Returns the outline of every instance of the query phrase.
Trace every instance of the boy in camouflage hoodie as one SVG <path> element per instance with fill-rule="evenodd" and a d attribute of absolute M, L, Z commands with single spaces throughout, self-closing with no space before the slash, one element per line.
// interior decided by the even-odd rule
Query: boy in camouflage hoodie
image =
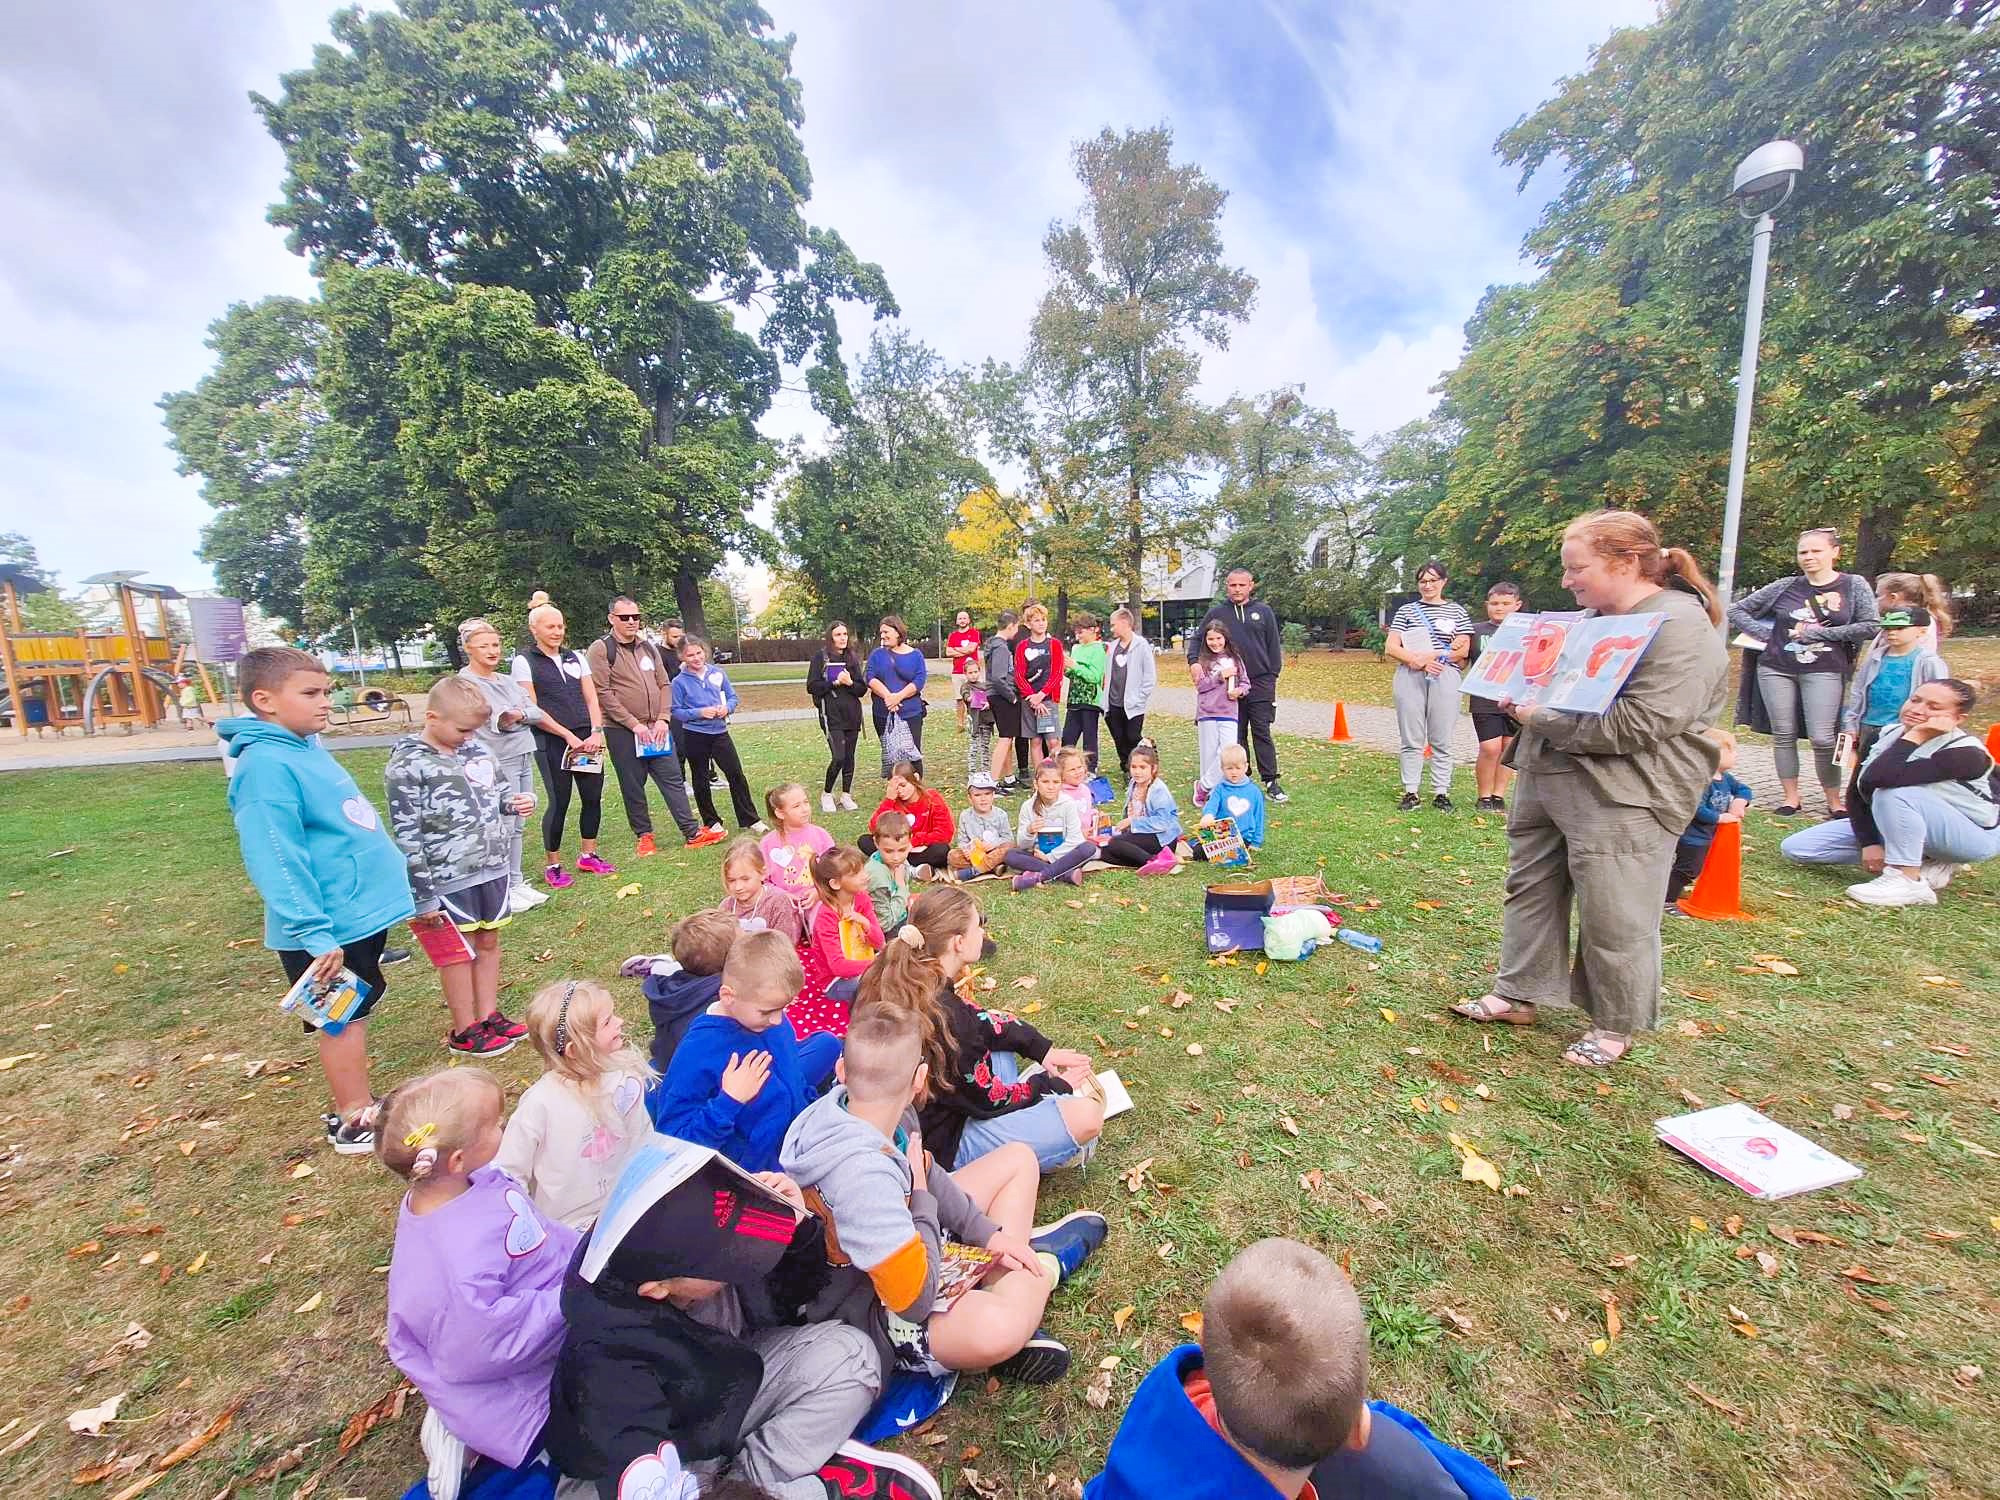
<path fill-rule="evenodd" d="M 430 689 L 423 731 L 401 739 L 392 749 L 384 776 L 394 840 L 405 854 L 417 915 L 412 924 L 422 936 L 427 914 L 442 913 L 463 937 L 463 957 L 436 940 L 452 938 L 449 931 L 425 937 L 453 1018 L 447 1047 L 464 1055 L 493 1057 L 512 1049 L 527 1030 L 498 1011 L 499 928 L 508 923 L 512 821 L 534 811 L 535 798 L 511 793 L 494 755 L 476 736 L 487 721 L 488 705 L 476 685 L 449 677 Z"/>

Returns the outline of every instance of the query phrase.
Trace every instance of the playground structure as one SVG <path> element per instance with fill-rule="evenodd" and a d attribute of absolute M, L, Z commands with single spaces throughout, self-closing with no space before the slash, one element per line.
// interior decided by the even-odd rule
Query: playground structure
<path fill-rule="evenodd" d="M 46 591 L 46 585 L 18 567 L 0 564 L 0 668 L 4 668 L 4 696 L 0 696 L 0 719 L 11 718 L 17 733 L 79 727 L 88 735 L 111 723 L 148 729 L 166 721 L 184 649 L 173 645 L 166 601 L 183 597 L 170 586 L 135 582 L 131 573 L 105 573 L 84 581 L 110 590 L 118 624 L 114 629 L 36 632 L 23 629 L 19 600 L 26 595 Z M 145 634 L 140 623 L 141 598 L 151 599 L 158 634 Z"/>

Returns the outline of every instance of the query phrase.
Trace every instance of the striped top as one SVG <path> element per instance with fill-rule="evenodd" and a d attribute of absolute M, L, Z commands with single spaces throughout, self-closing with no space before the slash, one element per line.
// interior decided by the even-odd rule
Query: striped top
<path fill-rule="evenodd" d="M 1400 607 L 1392 619 L 1390 628 L 1398 633 L 1406 645 L 1417 645 L 1427 638 L 1432 648 L 1442 656 L 1448 656 L 1454 639 L 1471 632 L 1471 621 L 1464 607 L 1450 600 L 1442 600 L 1435 604 L 1427 604 L 1419 600 L 1409 602 Z"/>

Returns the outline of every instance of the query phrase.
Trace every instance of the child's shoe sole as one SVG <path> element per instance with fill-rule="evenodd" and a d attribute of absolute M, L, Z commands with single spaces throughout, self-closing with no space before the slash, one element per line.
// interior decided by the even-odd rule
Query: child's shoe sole
<path fill-rule="evenodd" d="M 997 1377 L 1026 1384 L 1050 1384 L 1066 1376 L 1071 1364 L 1071 1352 L 1061 1341 L 1039 1331 L 1022 1349 L 1008 1359 L 993 1367 L 990 1373 Z"/>

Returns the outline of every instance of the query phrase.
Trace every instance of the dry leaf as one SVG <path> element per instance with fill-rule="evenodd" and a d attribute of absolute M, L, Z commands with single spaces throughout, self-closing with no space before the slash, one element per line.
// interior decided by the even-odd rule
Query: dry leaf
<path fill-rule="evenodd" d="M 1191 1003 L 1193 996 L 1185 990 L 1176 990 L 1164 1003 L 1174 1009 L 1182 1009 Z M 1228 1003 L 1232 1006 L 1236 1003 L 1232 1001 Z"/>
<path fill-rule="evenodd" d="M 36 1059 L 43 1054 L 37 1052 L 30 1052 L 3 1057 L 0 1057 L 0 1072 L 10 1071 L 20 1064 Z"/>
<path fill-rule="evenodd" d="M 1831 1108 L 1832 1117 L 1839 1121 L 1851 1120 L 1855 1112 L 1853 1106 L 1842 1103 L 1836 1103 Z"/>
<path fill-rule="evenodd" d="M 1033 1000 L 1022 1006 L 1019 1013 L 1023 1016 L 1029 1016 L 1039 1013 L 1043 1008 L 1043 1004 L 1038 1000 Z"/>
<path fill-rule="evenodd" d="M 203 1251 L 191 1262 L 184 1269 L 184 1274 L 191 1276 L 201 1274 L 205 1267 L 208 1259 L 208 1252 Z"/>
<path fill-rule="evenodd" d="M 1869 1285 L 1883 1285 L 1888 1284 L 1875 1276 L 1864 1266 L 1860 1264 L 1855 1264 L 1843 1270 L 1840 1274 L 1851 1281 Z"/>
<path fill-rule="evenodd" d="M 4 1447 L 0 1447 L 0 1458 L 5 1458 L 19 1451 L 35 1439 L 47 1424 L 43 1421 L 29 1428 L 11 1441 Z"/>
<path fill-rule="evenodd" d="M 1113 1314 L 1114 1331 L 1122 1335 L 1126 1326 L 1136 1311 L 1135 1307 L 1128 1305 L 1116 1310 Z"/>
<path fill-rule="evenodd" d="M 323 1291 L 316 1291 L 309 1299 L 295 1309 L 295 1315 L 305 1315 L 316 1311 L 320 1306 L 323 1300 Z"/>
<path fill-rule="evenodd" d="M 1755 1324 L 1746 1319 L 1739 1321 L 1734 1321 L 1730 1324 L 1740 1335 L 1748 1339 L 1757 1339 L 1759 1335 L 1759 1330 Z"/>
<path fill-rule="evenodd" d="M 302 1180 L 314 1175 L 315 1170 L 312 1165 L 306 1162 L 301 1162 L 294 1166 L 288 1175 L 290 1180 Z"/>
<path fill-rule="evenodd" d="M 1192 1337 L 1198 1341 L 1203 1335 L 1203 1314 L 1199 1309 L 1182 1315 L 1179 1320 L 1180 1326 Z"/>
<path fill-rule="evenodd" d="M 1474 1151 L 1467 1150 L 1461 1163 L 1461 1180 L 1480 1183 L 1497 1193 L 1501 1188 L 1500 1176 L 1496 1165 Z"/>
<path fill-rule="evenodd" d="M 1774 1237 L 1794 1248 L 1802 1249 L 1810 1245 L 1828 1245 L 1844 1247 L 1844 1242 L 1833 1236 L 1785 1225 L 1771 1224 L 1768 1230 Z"/>
<path fill-rule="evenodd" d="M 1526 1198 L 1530 1196 L 1529 1189 L 1523 1185 L 1517 1184 L 1510 1184 L 1504 1189 L 1503 1196 L 1510 1197 Z"/>
<path fill-rule="evenodd" d="M 1738 1420 L 1746 1420 L 1744 1413 L 1710 1394 L 1691 1380 L 1684 1382 L 1686 1388 L 1706 1405 Z"/>
<path fill-rule="evenodd" d="M 110 1497 L 110 1500 L 132 1500 L 163 1481 L 166 1476 L 165 1471 L 157 1470 L 142 1477 Z M 309 1493 L 308 1489 L 302 1486 L 294 1495 L 293 1500 L 303 1500 Z"/>
<path fill-rule="evenodd" d="M 1679 1091 L 1681 1099 L 1691 1108 L 1701 1109 L 1706 1107 L 1704 1100 L 1687 1089 L 1683 1089 Z"/>
<path fill-rule="evenodd" d="M 1473 1093 L 1482 1100 L 1489 1100 L 1493 1097 L 1492 1092 L 1488 1085 L 1481 1083 L 1474 1086 Z"/>
<path fill-rule="evenodd" d="M 122 1391 L 97 1405 L 72 1411 L 66 1419 L 66 1426 L 73 1433 L 98 1437 L 106 1424 L 116 1418 L 119 1408 L 127 1397 Z"/>
<path fill-rule="evenodd" d="M 1731 1239 L 1739 1236 L 1744 1226 L 1744 1221 L 1741 1215 L 1733 1214 L 1724 1219 L 1724 1231 Z"/>
<path fill-rule="evenodd" d="M 1142 1189 L 1145 1177 L 1155 1159 L 1149 1157 L 1136 1164 L 1121 1174 L 1129 1193 L 1136 1194 Z"/>
<path fill-rule="evenodd" d="M 1709 1225 L 1705 1218 L 1698 1216 L 1690 1216 L 1688 1223 L 1693 1231 L 1706 1233 L 1709 1229 Z"/>
<path fill-rule="evenodd" d="M 102 1248 L 101 1241 L 93 1239 L 81 1243 L 70 1248 L 66 1253 L 69 1258 L 81 1258 L 97 1254 Z"/>
<path fill-rule="evenodd" d="M 1609 1341 L 1603 1338 L 1598 1338 L 1591 1341 L 1589 1347 L 1592 1354 L 1601 1357 L 1607 1353 L 1609 1348 Z"/>
<path fill-rule="evenodd" d="M 1471 1336 L 1475 1331 L 1475 1326 L 1469 1317 L 1449 1307 L 1438 1309 L 1438 1317 L 1445 1322 L 1451 1330 L 1462 1336 Z"/>
<path fill-rule="evenodd" d="M 193 1139 L 178 1143 L 178 1149 L 184 1157 L 191 1156 L 196 1148 L 197 1142 Z"/>
<path fill-rule="evenodd" d="M 1968 1389 L 1983 1378 L 1983 1368 L 1976 1364 L 1961 1364 L 1954 1370 L 1954 1380 Z"/>
<path fill-rule="evenodd" d="M 1192 1057 L 1200 1057 L 1205 1053 L 1202 1044 L 1196 1043 L 1190 1043 L 1186 1048 L 1187 1054 Z"/>
<path fill-rule="evenodd" d="M 381 1422 L 397 1420 L 400 1416 L 407 1396 L 413 1388 L 400 1382 L 370 1406 L 354 1413 L 346 1422 L 337 1444 L 338 1455 L 343 1457 L 359 1443 Z"/>
<path fill-rule="evenodd" d="M 1943 975 L 1922 975 L 1918 977 L 1922 983 L 1936 987 L 1953 988 L 1961 987 L 1959 980 Z"/>
<path fill-rule="evenodd" d="M 1358 1202 L 1368 1211 L 1378 1216 L 1388 1216 L 1391 1211 L 1386 1202 L 1360 1189 L 1354 1189 L 1354 1195 Z"/>
<path fill-rule="evenodd" d="M 1289 1136 L 1297 1138 L 1300 1134 L 1299 1128 L 1293 1119 L 1287 1115 L 1283 1115 L 1278 1118 L 1277 1125 L 1280 1130 Z"/>
<path fill-rule="evenodd" d="M 641 884 L 635 882 L 624 885 L 618 888 L 615 893 L 615 899 L 622 900 L 641 894 L 642 888 Z"/>
<path fill-rule="evenodd" d="M 1855 1286 L 1849 1282 L 1846 1286 L 1846 1291 L 1851 1297 L 1878 1312 L 1886 1314 L 1894 1314 L 1897 1310 L 1894 1304 L 1882 1298 L 1863 1293 Z"/>
<path fill-rule="evenodd" d="M 1324 1188 L 1324 1172 L 1317 1167 L 1299 1176 L 1299 1184 L 1302 1190 L 1309 1194 L 1317 1194 Z"/>
<path fill-rule="evenodd" d="M 1392 1024 L 1396 1022 L 1397 1018 L 1397 1011 L 1386 1007 L 1379 1008 L 1379 1014 L 1384 1022 Z"/>
<path fill-rule="evenodd" d="M 244 1401 L 240 1399 L 226 1408 L 204 1429 L 190 1437 L 157 1461 L 154 1467 L 156 1475 L 172 1468 L 199 1453 L 229 1428 Z"/>
<path fill-rule="evenodd" d="M 1614 1342 L 1622 1333 L 1622 1320 L 1619 1310 L 1617 1298 L 1613 1296 L 1607 1296 L 1603 1298 L 1606 1338 Z"/>
<path fill-rule="evenodd" d="M 1108 1407 L 1111 1397 L 1113 1372 L 1109 1370 L 1100 1370 L 1092 1376 L 1085 1388 L 1085 1400 L 1094 1409 L 1103 1410 Z"/>
<path fill-rule="evenodd" d="M 1777 1257 L 1769 1252 L 1760 1250 L 1755 1252 L 1754 1257 L 1763 1275 L 1767 1278 L 1774 1278 L 1778 1275 L 1780 1264 Z"/>
<path fill-rule="evenodd" d="M 1973 1055 L 1970 1048 L 1961 1044 L 1945 1043 L 1928 1044 L 1929 1050 L 1943 1055 L 1947 1055 L 1963 1059 L 1969 1058 Z"/>
<path fill-rule="evenodd" d="M 1032 990 L 1038 985 L 1038 977 L 1033 975 L 1022 975 L 1015 978 L 1012 982 L 1012 987 L 1021 990 Z"/>
<path fill-rule="evenodd" d="M 1638 1262 L 1639 1256 L 1635 1253 L 1629 1253 L 1609 1258 L 1607 1263 L 1608 1267 L 1614 1269 L 1629 1269 Z"/>
<path fill-rule="evenodd" d="M 1157 1256 L 1164 1261 L 1170 1259 L 1175 1247 L 1174 1242 L 1168 1241 L 1158 1246 L 1156 1252 Z"/>

